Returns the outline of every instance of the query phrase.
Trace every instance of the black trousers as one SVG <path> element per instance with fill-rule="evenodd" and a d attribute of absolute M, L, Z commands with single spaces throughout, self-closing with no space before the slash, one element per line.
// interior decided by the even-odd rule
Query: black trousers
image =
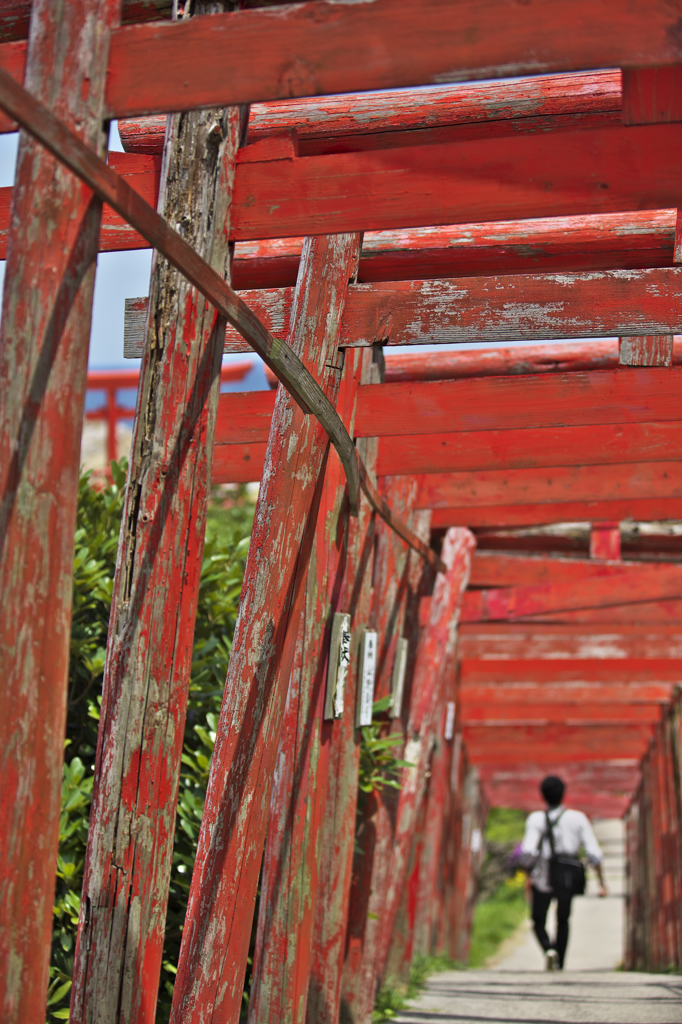
<path fill-rule="evenodd" d="M 532 916 L 535 933 L 544 951 L 555 949 L 557 953 L 560 967 L 563 967 L 569 933 L 569 920 L 571 905 L 572 895 L 562 893 L 555 897 L 554 893 L 542 892 L 532 886 Z M 553 898 L 557 898 L 557 935 L 556 940 L 553 944 L 549 939 L 546 929 L 546 917 Z"/>

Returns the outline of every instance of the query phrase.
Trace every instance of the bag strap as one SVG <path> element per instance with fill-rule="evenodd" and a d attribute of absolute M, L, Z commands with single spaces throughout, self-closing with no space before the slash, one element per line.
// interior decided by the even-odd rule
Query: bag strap
<path fill-rule="evenodd" d="M 564 812 L 563 810 L 554 823 L 552 822 L 549 816 L 549 812 L 545 811 L 547 826 L 547 831 L 544 838 L 549 838 L 552 859 L 556 856 L 554 843 L 553 828 L 559 822 Z"/>

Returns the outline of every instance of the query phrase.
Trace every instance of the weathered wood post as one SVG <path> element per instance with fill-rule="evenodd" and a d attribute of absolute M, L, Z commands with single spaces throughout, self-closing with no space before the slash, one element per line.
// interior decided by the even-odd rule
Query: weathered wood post
<path fill-rule="evenodd" d="M 454 658 L 459 614 L 463 594 L 468 582 L 475 539 L 466 528 L 450 528 L 445 536 L 441 557 L 448 569 L 447 575 L 437 574 L 427 622 L 420 640 L 415 662 L 404 758 L 415 765 L 402 770 L 402 787 L 399 794 L 391 868 L 388 878 L 382 931 L 377 952 L 376 971 L 377 985 L 383 975 L 395 919 L 405 880 L 412 838 L 426 782 L 425 773 L 430 759 L 439 712 L 438 699 L 442 690 L 441 673 Z"/>
<path fill-rule="evenodd" d="M 158 253 L 152 267 L 146 338 L 110 620 L 93 798 L 83 883 L 83 902 L 75 960 L 71 1019 L 82 1024 L 93 1021 L 150 1024 L 155 1020 L 172 858 L 176 807 L 204 539 L 225 326 L 225 319 Z M 228 283 L 230 276 L 230 211 L 238 145 L 246 112 L 235 107 L 189 112 L 168 117 L 159 208 L 167 222 L 181 226 L 185 239 Z M 199 2 L 194 13 L 201 14 L 205 5 Z"/>
<path fill-rule="evenodd" d="M 397 796 L 395 790 L 386 789 L 372 794 L 366 799 L 359 821 L 358 840 L 363 852 L 355 858 L 348 918 L 348 933 L 343 970 L 342 997 L 343 1013 L 361 1021 L 372 1011 L 375 993 L 375 959 L 383 918 L 385 892 L 394 836 Z M 377 554 L 373 577 L 372 610 L 369 622 L 379 635 L 379 659 L 376 699 L 389 694 L 397 639 L 404 632 L 407 597 L 416 595 L 423 576 L 433 577 L 422 561 L 411 553 L 394 533 L 382 524 L 378 528 Z M 430 513 L 413 511 L 419 483 L 412 477 L 395 477 L 385 482 L 386 500 L 404 521 L 413 520 L 412 527 L 424 540 L 428 540 Z M 408 665 L 402 715 L 395 722 L 394 731 L 398 731 L 409 704 L 409 686 L 418 638 L 418 617 L 414 616 L 414 628 L 409 632 Z M 401 757 L 401 749 L 394 751 Z"/>
<path fill-rule="evenodd" d="M 2 778 L 0 821 L 0 1004 L 4 1021 L 37 1024 L 44 1022 L 56 869 L 70 639 L 74 529 L 93 290 L 102 203 L 37 143 L 21 132 L 12 202 L 0 339 L 0 647 L 1 678 L 0 771 Z M 104 91 L 111 30 L 120 20 L 120 0 L 37 0 L 32 4 L 25 87 L 103 157 L 108 136 L 103 123 Z"/>
<path fill-rule="evenodd" d="M 253 968 L 249 1017 L 250 1022 L 305 1022 L 308 985 L 313 947 L 313 927 L 319 883 L 320 833 L 325 813 L 329 762 L 333 738 L 342 723 L 324 720 L 329 651 L 334 612 L 345 612 L 349 525 L 345 476 L 340 462 L 333 451 L 328 461 L 308 575 L 305 604 L 287 699 L 270 812 L 261 885 L 259 921 Z M 336 409 L 350 430 L 364 361 L 353 354 L 345 363 Z M 343 714 L 353 719 L 354 707 L 345 693 Z"/>
<path fill-rule="evenodd" d="M 182 944 L 171 1017 L 173 1022 L 236 1022 L 239 1017 L 245 969 L 280 731 L 305 591 L 306 578 L 329 443 L 326 433 L 312 416 L 306 416 L 280 386 L 270 431 L 266 461 L 259 495 L 202 824 Z M 334 402 L 337 397 L 340 375 L 337 359 L 339 328 L 349 281 L 355 277 L 360 244 L 359 234 L 309 237 L 304 244 L 290 324 L 289 342 Z"/>
<path fill-rule="evenodd" d="M 359 643 L 364 627 L 368 629 L 377 519 L 364 496 L 356 520 L 350 521 L 346 565 L 340 602 L 352 619 L 351 666 L 347 679 L 344 703 L 347 711 L 332 727 L 330 740 L 327 795 L 319 842 L 318 884 L 306 1016 L 307 1024 L 337 1024 L 341 991 L 341 976 L 346 935 L 356 821 L 359 755 L 359 733 L 355 725 L 354 711 L 357 697 Z M 372 352 L 350 349 L 346 357 L 361 375 L 361 383 L 369 384 L 377 381 L 377 366 L 372 364 Z M 360 439 L 356 445 L 369 472 L 374 472 L 377 450 L 377 439 Z"/>

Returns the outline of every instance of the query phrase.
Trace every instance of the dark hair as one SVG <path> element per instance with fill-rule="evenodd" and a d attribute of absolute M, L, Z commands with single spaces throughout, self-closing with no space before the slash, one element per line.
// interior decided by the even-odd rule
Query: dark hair
<path fill-rule="evenodd" d="M 542 782 L 540 788 L 541 793 L 544 799 L 550 808 L 556 807 L 561 804 L 565 790 L 565 784 L 558 776 L 547 776 Z"/>

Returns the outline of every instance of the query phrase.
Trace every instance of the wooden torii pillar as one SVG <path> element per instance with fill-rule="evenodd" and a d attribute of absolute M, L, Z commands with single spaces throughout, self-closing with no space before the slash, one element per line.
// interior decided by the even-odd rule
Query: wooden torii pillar
<path fill-rule="evenodd" d="M 133 1020 L 138 1024 L 150 1024 L 155 1020 L 172 861 L 176 808 L 208 502 L 225 319 L 162 255 L 155 253 L 152 269 L 146 337 L 110 619 L 94 787 L 83 881 L 83 905 L 74 960 L 72 1019 L 81 1023 L 97 1020 Z M 247 111 L 234 107 L 172 115 L 168 121 L 160 204 L 165 221 L 184 226 L 185 239 L 229 284 L 231 256 L 230 219 L 236 159 Z"/>
<path fill-rule="evenodd" d="M 0 1008 L 7 1023 L 42 1024 L 45 1012 L 59 824 L 70 639 L 74 531 L 94 279 L 102 204 L 32 138 L 22 132 L 19 144 L 3 300 L 0 365 L 0 657 L 3 695 L 0 731 L 0 764 L 3 781 L 0 868 Z M 103 157 L 107 147 L 103 127 L 105 87 L 110 35 L 120 19 L 120 0 L 76 0 L 66 5 L 54 0 L 41 0 L 32 6 L 25 86 Z"/>

